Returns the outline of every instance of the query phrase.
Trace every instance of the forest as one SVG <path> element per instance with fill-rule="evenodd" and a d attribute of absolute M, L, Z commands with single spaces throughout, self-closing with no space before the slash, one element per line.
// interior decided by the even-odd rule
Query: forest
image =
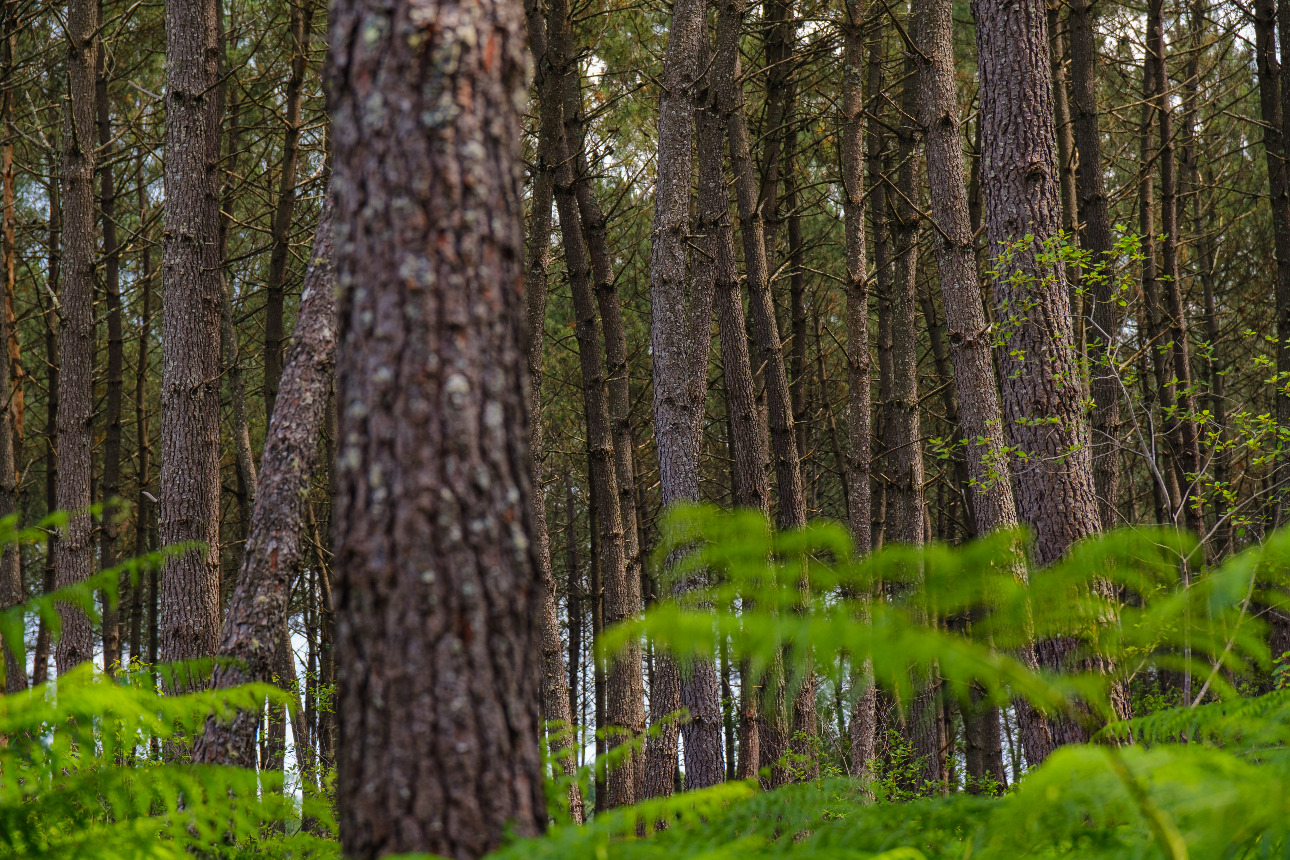
<path fill-rule="evenodd" d="M 1290 856 L 1290 86 L 1290 0 L 9 0 L 0 6 L 0 858 L 103 858 L 793 858 L 1175 860 Z"/>

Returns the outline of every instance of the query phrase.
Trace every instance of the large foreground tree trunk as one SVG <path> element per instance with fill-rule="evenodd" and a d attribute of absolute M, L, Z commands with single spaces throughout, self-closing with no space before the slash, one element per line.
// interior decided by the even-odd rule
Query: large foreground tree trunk
<path fill-rule="evenodd" d="M 532 538 L 519 149 L 519 107 L 525 102 L 525 43 L 521 8 L 506 0 L 459 6 L 454 0 L 422 4 L 344 0 L 333 9 L 332 65 L 338 277 L 341 293 L 337 398 L 340 417 L 334 525 L 340 741 L 338 792 L 342 849 L 354 859 L 415 850 L 468 859 L 495 849 L 505 834 L 532 835 L 542 830 L 546 819 L 539 751 L 540 671 L 538 560 Z"/>

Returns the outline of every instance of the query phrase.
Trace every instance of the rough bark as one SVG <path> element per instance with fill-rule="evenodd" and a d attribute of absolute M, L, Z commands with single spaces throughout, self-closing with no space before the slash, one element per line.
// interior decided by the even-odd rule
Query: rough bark
<path fill-rule="evenodd" d="M 152 548 L 153 496 L 149 491 L 152 460 L 151 454 L 150 413 L 146 396 L 149 364 L 149 350 L 153 320 L 152 296 L 153 292 L 152 250 L 149 237 L 144 236 L 141 249 L 140 274 L 138 286 L 141 291 L 139 333 L 138 337 L 134 397 L 137 450 L 134 553 L 137 558 Z M 132 621 L 130 643 L 130 659 L 150 662 L 150 652 L 143 651 L 143 595 L 150 588 L 154 589 L 147 610 L 148 615 L 155 615 L 155 571 L 150 571 L 148 583 L 140 581 L 132 591 Z M 140 224 L 144 222 L 147 210 L 146 190 L 140 173 L 136 181 Z"/>
<path fill-rule="evenodd" d="M 118 564 L 116 545 L 119 534 L 119 514 L 116 502 L 121 491 L 123 364 L 123 330 L 120 282 L 120 250 L 117 237 L 116 210 L 116 189 L 112 160 L 112 126 L 108 94 L 109 73 L 105 63 L 105 52 L 99 52 L 96 85 L 96 104 L 100 165 L 99 172 L 103 260 L 103 282 L 106 310 L 107 340 L 107 367 L 101 496 L 103 505 L 100 535 L 100 566 L 106 570 Z M 110 672 L 123 661 L 117 601 L 105 599 L 102 608 L 103 666 Z"/>
<path fill-rule="evenodd" d="M 94 571 L 91 516 L 92 424 L 94 415 L 93 368 L 95 353 L 94 304 L 96 243 L 94 181 L 97 146 L 96 74 L 100 47 L 98 0 L 73 0 L 68 3 L 66 29 L 69 106 L 65 112 L 61 172 L 63 215 L 63 280 L 59 303 L 61 318 L 58 334 L 61 363 L 59 381 L 57 507 L 71 516 L 55 550 L 56 584 L 60 589 L 86 580 Z M 93 634 L 88 617 L 79 610 L 66 609 L 63 614 L 63 630 L 55 651 L 56 665 L 60 675 L 94 656 Z"/>
<path fill-rule="evenodd" d="M 735 507 L 755 509 L 768 517 L 770 509 L 768 431 L 758 406 L 750 358 L 744 309 L 740 289 L 728 193 L 725 180 L 723 146 L 698 148 L 701 175 L 699 198 L 700 235 L 711 236 L 711 245 L 704 248 L 713 258 L 714 302 L 720 339 L 722 370 L 729 426 L 732 467 L 733 500 Z M 747 661 L 740 665 L 741 686 L 739 708 L 737 778 L 744 779 L 756 777 L 760 764 L 760 685 L 755 683 Z M 719 115 L 715 118 L 719 140 L 725 136 L 724 122 Z M 744 601 L 744 609 L 751 608 L 751 601 Z M 721 183 L 712 183 L 717 176 Z"/>
<path fill-rule="evenodd" d="M 650 267 L 653 410 L 663 506 L 699 501 L 700 436 L 705 404 L 714 284 L 713 256 L 707 248 L 696 254 L 696 275 L 691 281 L 686 263 L 690 232 L 690 193 L 698 91 L 708 55 L 705 0 L 676 0 L 669 35 L 659 110 L 658 165 Z M 684 665 L 677 679 L 676 702 L 690 712 L 684 727 L 687 788 L 710 787 L 724 779 L 719 691 L 714 665 L 705 659 Z M 676 747 L 652 742 L 647 752 L 647 773 L 660 778 L 674 769 Z M 700 146 L 720 146 L 715 104 L 706 98 L 699 124 Z M 701 186 L 724 185 L 724 175 L 709 161 L 701 165 Z M 667 679 L 661 688 L 669 688 L 676 670 L 669 655 L 659 654 L 656 665 Z M 656 722 L 668 715 L 651 696 L 651 719 Z M 649 780 L 649 790 L 666 793 L 667 783 L 662 778 Z M 686 591 L 693 583 L 678 582 L 673 591 Z"/>
<path fill-rule="evenodd" d="M 540 137 L 537 164 L 532 176 L 531 204 L 525 277 L 527 364 L 530 380 L 531 480 L 535 490 L 533 497 L 533 538 L 536 546 L 542 586 L 540 628 L 543 667 L 541 684 L 543 720 L 555 725 L 555 731 L 547 735 L 549 747 L 567 777 L 577 766 L 573 741 L 561 736 L 577 725 L 570 699 L 577 699 L 573 673 L 569 673 L 570 687 L 565 686 L 566 670 L 560 633 L 546 512 L 542 491 L 542 462 L 544 455 L 541 413 L 544 335 L 553 194 L 554 139 Z M 550 92 L 542 76 L 547 74 L 545 59 L 547 26 L 537 0 L 527 0 L 524 7 L 530 47 L 538 61 L 538 92 Z M 570 815 L 576 823 L 585 820 L 581 791 L 575 780 L 570 786 L 568 798 Z M 571 648 L 575 621 L 572 606 L 569 613 Z"/>
<path fill-rule="evenodd" d="M 45 325 L 44 337 L 46 400 L 44 461 L 46 510 L 51 512 L 57 509 L 58 436 L 57 425 L 59 387 L 58 316 L 54 297 L 60 293 L 62 256 L 61 247 L 62 218 L 61 197 L 58 180 L 52 178 L 46 185 L 50 215 L 47 234 L 47 294 L 38 294 Z M 42 617 L 39 623 L 33 657 L 32 685 L 37 686 L 47 681 L 52 638 L 50 627 Z M 56 582 L 55 559 L 58 537 L 56 531 L 49 535 L 41 587 L 43 594 L 54 590 Z M 52 154 L 55 150 L 51 147 L 49 176 L 57 176 L 58 167 Z M 51 109 L 52 119 L 57 120 L 56 110 Z"/>
<path fill-rule="evenodd" d="M 327 200 L 322 210 L 295 328 L 292 352 L 281 387 L 280 408 L 275 410 L 268 429 L 256 501 L 236 586 L 230 601 L 217 655 L 229 659 L 213 672 L 212 687 L 222 689 L 253 681 L 270 681 L 280 669 L 277 650 L 287 623 L 289 584 L 301 567 L 307 493 L 313 474 L 335 361 L 336 333 L 331 202 Z M 254 767 L 257 713 L 239 712 L 232 721 L 207 720 L 205 732 L 194 748 L 193 761 Z"/>
<path fill-rule="evenodd" d="M 540 584 L 532 527 L 527 377 L 524 351 L 523 242 L 518 110 L 524 104 L 526 56 L 522 12 L 517 3 L 382 3 L 346 0 L 333 7 L 331 73 L 334 127 L 338 282 L 341 289 L 337 399 L 340 416 L 334 535 L 340 731 L 337 793 L 342 847 L 349 857 L 369 858 L 408 850 L 475 858 L 496 847 L 507 833 L 525 837 L 542 831 L 546 819 L 538 741 L 540 706 Z"/>
<path fill-rule="evenodd" d="M 167 662 L 211 655 L 218 644 L 221 621 L 219 587 L 219 399 L 222 282 L 218 240 L 219 212 L 216 176 L 212 163 L 218 152 L 220 119 L 217 92 L 219 58 L 218 15 L 213 0 L 177 0 L 166 6 L 167 68 L 165 158 L 165 202 L 162 281 L 164 296 L 162 331 L 163 364 L 161 402 L 160 537 L 163 546 L 199 541 L 202 546 L 167 560 L 161 578 L 160 658 Z"/>
<path fill-rule="evenodd" d="M 575 313 L 586 422 L 589 471 L 598 508 L 600 535 L 599 561 L 602 567 L 604 625 L 611 626 L 635 614 L 640 608 L 640 579 L 628 576 L 626 550 L 607 391 L 607 381 L 589 259 L 576 201 L 575 179 L 564 130 L 561 79 L 555 70 L 564 69 L 569 50 L 567 25 L 551 26 L 556 22 L 568 22 L 567 6 L 557 1 L 548 9 L 547 44 L 544 63 L 545 89 L 540 100 L 541 134 L 552 141 L 554 191 Z M 639 649 L 633 645 L 611 659 L 606 682 L 606 722 L 596 725 L 610 727 L 614 747 L 644 731 L 645 720 Z M 643 762 L 638 754 L 629 754 L 623 764 L 609 776 L 606 801 L 610 807 L 634 803 L 643 782 Z"/>
<path fill-rule="evenodd" d="M 857 554 L 872 551 L 871 362 L 869 335 L 869 281 L 867 269 L 865 226 L 865 136 L 863 90 L 865 50 L 865 5 L 857 0 L 848 0 L 843 9 L 841 168 L 844 216 L 844 246 L 846 261 L 846 306 L 848 410 L 845 479 L 849 528 Z M 853 670 L 853 703 L 849 727 L 850 751 L 850 771 L 853 776 L 867 775 L 876 751 L 876 695 L 871 666 L 863 662 Z"/>
<path fill-rule="evenodd" d="M 945 0 L 916 0 L 914 7 L 921 99 L 919 116 L 926 136 L 926 156 L 931 218 L 936 226 L 935 250 L 958 401 L 976 532 L 983 535 L 1017 526 L 1018 521 L 989 332 L 976 265 L 974 236 L 968 207 L 966 169 L 963 154 L 953 65 L 951 4 Z M 998 708 L 986 707 L 964 713 L 965 729 L 974 748 L 988 751 L 967 762 L 969 775 L 978 780 L 988 772 L 1001 784 L 1007 781 L 1001 767 L 996 767 L 994 751 L 998 746 Z M 1052 747 L 1046 725 L 1025 707 L 1020 715 L 1032 756 L 1040 761 Z M 1034 667 L 1035 653 L 1026 648 L 1021 658 Z M 1018 568 L 1017 575 L 1024 578 L 1024 569 Z"/>
<path fill-rule="evenodd" d="M 973 3 L 981 75 L 982 181 L 988 238 L 998 269 L 993 285 L 997 324 L 1005 341 L 1001 369 L 1003 410 L 1011 441 L 1020 453 L 1014 476 L 1018 514 L 1035 530 L 1035 560 L 1043 566 L 1059 558 L 1076 541 L 1100 530 L 1086 421 L 1083 417 L 1068 292 L 1062 267 L 1041 263 L 1036 255 L 1057 235 L 1059 222 L 1058 181 L 1045 8 L 1035 0 L 1003 5 L 977 0 Z"/>
<path fill-rule="evenodd" d="M 1269 173 L 1272 190 L 1273 224 L 1277 264 L 1277 278 L 1274 299 L 1275 305 L 1276 367 L 1279 380 L 1290 378 L 1290 178 L 1286 166 L 1286 136 L 1285 119 L 1290 102 L 1290 88 L 1278 80 L 1280 67 L 1274 66 L 1269 71 L 1272 97 L 1279 94 L 1277 134 L 1275 145 L 1270 140 L 1271 131 L 1264 130 L 1270 154 L 1274 147 L 1279 158 L 1274 170 L 1278 175 L 1277 181 L 1272 181 L 1273 163 L 1269 153 Z M 1276 493 L 1276 525 L 1284 524 L 1287 518 L 1287 498 L 1290 494 L 1290 454 L 1282 453 L 1273 476 Z M 1283 59 L 1288 51 L 1290 35 L 1290 2 L 1278 0 L 1275 14 Z M 1275 387 L 1274 395 L 1276 420 L 1279 427 L 1290 427 L 1290 387 L 1283 383 Z M 1256 18 L 1269 15 L 1271 4 L 1261 0 L 1255 4 Z M 1263 68 L 1260 60 L 1260 104 L 1265 105 L 1263 91 Z M 1264 122 L 1269 123 L 1277 117 L 1271 117 L 1264 107 Z"/>
<path fill-rule="evenodd" d="M 1120 328 L 1119 296 L 1115 295 L 1114 262 L 1112 258 L 1113 239 L 1103 170 L 1096 90 L 1097 54 L 1095 44 L 1093 0 L 1073 0 L 1070 9 L 1071 89 L 1074 120 L 1074 137 L 1079 160 L 1077 176 L 1082 249 L 1090 253 L 1090 265 L 1102 267 L 1101 277 L 1091 278 L 1086 297 L 1086 331 L 1091 395 L 1094 402 L 1091 422 L 1093 469 L 1102 529 L 1115 528 L 1118 517 L 1119 453 L 1118 446 L 1120 384 L 1111 363 Z"/>
<path fill-rule="evenodd" d="M 0 94 L 0 135 L 0 181 L 3 185 L 0 200 L 0 237 L 3 241 L 3 288 L 7 303 L 11 302 L 16 284 L 15 271 L 15 227 L 13 147 L 14 143 L 13 100 L 16 91 L 12 84 L 13 62 L 14 5 L 5 1 L 0 7 L 0 81 L 4 82 Z M 6 360 L 0 370 L 0 443 L 0 518 L 18 514 L 18 464 L 16 454 L 17 414 L 22 386 L 21 375 L 13 372 L 14 364 Z M 20 551 L 16 543 L 0 547 L 0 608 L 6 609 L 25 601 Z M 6 693 L 14 693 L 27 688 L 25 648 L 22 653 L 13 653 L 5 642 L 3 646 L 5 671 L 4 686 Z M 14 336 L 12 318 L 5 312 L 0 314 L 0 344 L 9 343 Z"/>

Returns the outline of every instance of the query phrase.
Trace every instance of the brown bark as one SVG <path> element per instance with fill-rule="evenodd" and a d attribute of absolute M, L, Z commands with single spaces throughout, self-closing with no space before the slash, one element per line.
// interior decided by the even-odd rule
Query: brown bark
<path fill-rule="evenodd" d="M 222 283 L 218 241 L 219 208 L 213 159 L 218 156 L 219 120 L 217 92 L 219 56 L 217 9 L 212 0 L 177 0 L 166 6 L 167 65 L 165 163 L 165 205 L 162 279 L 165 298 L 162 325 L 163 366 L 161 400 L 160 537 L 163 546 L 196 540 L 204 546 L 168 560 L 161 576 L 160 658 L 166 662 L 212 655 L 219 641 L 220 621 L 219 570 L 219 398 Z"/>
<path fill-rule="evenodd" d="M 47 235 L 47 269 L 46 294 L 38 294 L 45 325 L 46 404 L 44 465 L 45 469 L 45 500 L 47 513 L 57 509 L 58 439 L 57 423 L 59 390 L 58 317 L 56 303 L 53 298 L 60 293 L 62 253 L 61 249 L 62 211 L 58 180 L 52 178 L 47 184 L 50 216 Z M 33 657 L 32 685 L 39 685 L 47 681 L 52 638 L 50 627 L 42 617 L 39 623 Z M 55 559 L 58 537 L 55 530 L 49 535 L 41 589 L 46 594 L 54 590 L 56 582 Z M 58 166 L 50 163 L 50 176 L 57 176 Z M 51 155 L 58 150 L 51 148 Z M 51 110 L 56 121 L 56 112 Z"/>
<path fill-rule="evenodd" d="M 1097 54 L 1095 44 L 1093 0 L 1072 0 L 1070 18 L 1071 69 L 1075 143 L 1079 155 L 1078 178 L 1081 247 L 1091 254 L 1090 265 L 1102 267 L 1101 277 L 1091 279 L 1086 297 L 1086 330 L 1091 394 L 1094 404 L 1091 422 L 1093 469 L 1102 529 L 1112 529 L 1118 524 L 1119 452 L 1118 448 L 1120 383 L 1111 364 L 1120 329 L 1119 296 L 1115 294 L 1114 262 L 1112 257 L 1113 239 L 1103 170 L 1096 90 Z"/>
<path fill-rule="evenodd" d="M 805 525 L 805 500 L 792 417 L 788 383 L 770 286 L 763 211 L 758 202 L 758 187 L 752 155 L 739 68 L 738 42 L 746 9 L 743 0 L 729 0 L 719 5 L 715 54 L 712 71 L 718 109 L 726 124 L 748 289 L 753 348 L 753 366 L 761 368 L 765 387 L 766 413 L 777 492 L 776 524 L 787 530 Z M 788 748 L 791 716 L 784 695 L 783 671 L 773 671 L 763 684 L 763 721 L 759 742 L 762 765 L 779 762 Z M 797 700 L 805 705 L 812 695 L 809 682 L 803 684 Z M 784 769 L 776 766 L 772 782 L 778 784 L 786 779 Z"/>
<path fill-rule="evenodd" d="M 712 256 L 714 302 L 720 338 L 722 371 L 729 424 L 734 507 L 754 509 L 768 516 L 770 505 L 767 427 L 757 402 L 749 352 L 745 314 L 740 289 L 721 139 L 726 133 L 720 114 L 711 120 L 704 118 L 705 134 L 715 125 L 719 144 L 700 147 L 699 234 L 712 237 L 700 252 Z M 735 771 L 740 780 L 756 777 L 760 764 L 760 686 L 754 683 L 748 662 L 740 665 L 741 682 L 738 725 L 738 758 Z M 751 609 L 751 601 L 744 601 L 744 609 Z"/>
<path fill-rule="evenodd" d="M 1276 166 L 1279 182 L 1271 182 L 1272 166 L 1269 156 L 1269 171 L 1272 188 L 1273 225 L 1277 262 L 1277 279 L 1274 299 L 1275 303 L 1276 365 L 1279 380 L 1290 378 L 1290 176 L 1287 172 L 1286 134 L 1285 119 L 1290 103 L 1290 88 L 1278 81 L 1280 67 L 1275 67 L 1270 74 L 1273 91 L 1280 90 L 1276 148 L 1279 160 Z M 1277 502 L 1276 524 L 1285 524 L 1287 517 L 1287 498 L 1290 494 L 1290 456 L 1283 451 L 1273 475 Z M 1278 0 L 1275 12 L 1283 60 L 1290 48 L 1290 3 Z M 1277 425 L 1284 428 L 1290 425 L 1290 387 L 1283 382 L 1275 387 L 1274 399 Z M 1256 3 L 1256 17 L 1269 15 L 1271 4 L 1261 1 Z M 1260 100 L 1263 105 L 1263 71 L 1260 65 Z M 1265 124 L 1272 119 L 1264 109 Z"/>
<path fill-rule="evenodd" d="M 1147 48 L 1155 68 L 1152 97 L 1158 122 L 1161 189 L 1162 280 L 1165 292 L 1168 333 L 1168 369 L 1166 380 L 1176 409 L 1166 417 L 1174 449 L 1173 461 L 1181 493 L 1174 503 L 1181 507 L 1185 522 L 1194 534 L 1203 532 L 1199 498 L 1194 490 L 1201 466 L 1190 360 L 1189 341 L 1179 271 L 1178 188 L 1172 115 L 1163 32 L 1163 0 L 1150 0 L 1148 13 Z"/>
<path fill-rule="evenodd" d="M 525 44 L 520 4 L 508 2 L 380 5 L 369 0 L 346 0 L 333 7 L 331 68 L 341 346 L 338 365 L 339 444 L 334 522 L 340 729 L 338 796 L 342 849 L 355 859 L 413 850 L 473 859 L 495 848 L 507 833 L 526 837 L 542 831 L 546 819 L 539 751 L 541 586 L 532 535 L 530 435 L 524 346 L 523 241 L 518 109 L 525 102 Z"/>
<path fill-rule="evenodd" d="M 979 0 L 973 3 L 981 76 L 982 180 L 988 236 L 994 257 L 1005 254 L 993 285 L 997 324 L 1006 340 L 1000 372 L 1003 382 L 1002 400 L 1009 433 L 1020 458 L 1014 477 L 1019 516 L 1034 529 L 1036 561 L 1043 566 L 1061 557 L 1074 542 L 1100 530 L 1088 437 L 1088 426 L 1083 417 L 1068 294 L 1063 268 L 1039 262 L 1037 255 L 1059 230 L 1058 184 L 1045 8 L 1034 0 L 1004 6 Z"/>
<path fill-rule="evenodd" d="M 3 186 L 0 202 L 0 237 L 3 241 L 3 288 L 7 303 L 11 304 L 15 288 L 15 235 L 13 144 L 14 131 L 12 102 L 15 94 L 12 81 L 13 67 L 13 36 L 16 25 L 14 4 L 3 2 L 0 6 L 0 99 L 0 121 L 3 140 L 0 144 L 0 182 Z M 0 519 L 18 514 L 18 468 L 16 449 L 19 422 L 17 416 L 21 399 L 22 381 L 12 362 L 6 360 L 0 370 Z M 9 544 L 0 549 L 0 610 L 16 606 L 25 600 L 21 557 L 17 544 Z M 4 642 L 5 693 L 15 693 L 27 687 L 25 650 L 16 654 Z M 14 336 L 14 321 L 8 312 L 0 313 L 0 344 L 9 343 Z"/>
<path fill-rule="evenodd" d="M 1018 520 L 989 332 L 976 265 L 974 237 L 968 205 L 966 169 L 963 154 L 953 66 L 951 4 L 942 0 L 916 0 L 914 7 L 921 99 L 919 116 L 926 136 L 927 168 L 931 218 L 936 227 L 935 251 L 948 332 L 950 358 L 953 368 L 976 533 L 983 535 L 1017 527 Z M 964 712 L 965 730 L 974 749 L 986 751 L 967 762 L 969 775 L 979 780 L 988 770 L 1000 784 L 1006 782 L 1001 765 L 996 766 L 998 708 L 985 707 Z M 1052 747 L 1047 726 L 1030 710 L 1022 706 L 1020 715 L 1031 760 L 1041 761 Z M 1020 657 L 1034 667 L 1035 653 L 1026 648 Z"/>
<path fill-rule="evenodd" d="M 650 265 L 653 410 L 663 506 L 699 501 L 700 434 L 704 413 L 714 285 L 714 260 L 710 247 L 699 250 L 692 290 L 688 290 L 687 250 L 690 233 L 690 196 L 696 103 L 708 52 L 705 0 L 678 0 L 673 6 L 659 110 L 657 189 Z M 687 708 L 690 715 L 684 726 L 687 789 L 709 787 L 724 779 L 718 681 L 711 661 L 688 663 L 674 680 L 671 655 L 659 654 L 656 664 L 656 687 L 651 698 L 651 720 L 665 718 L 674 704 Z M 651 741 L 647 750 L 647 792 L 667 793 L 668 777 L 675 768 L 676 749 L 673 731 L 665 729 L 660 743 Z M 721 145 L 715 105 L 706 93 L 699 124 L 700 148 Z M 700 166 L 701 195 L 724 183 L 724 173 L 710 159 Z M 668 693 L 675 680 L 675 703 L 656 693 Z M 688 590 L 694 583 L 680 582 L 673 587 L 676 592 Z"/>
<path fill-rule="evenodd" d="M 147 388 L 151 331 L 153 323 L 152 293 L 153 277 L 150 237 L 144 236 L 141 242 L 139 287 L 142 291 L 134 394 L 136 423 L 137 455 L 134 556 L 139 557 L 152 548 L 151 529 L 154 511 L 149 486 L 151 482 L 151 443 Z M 149 654 L 143 651 L 143 596 L 149 587 L 155 588 L 152 578 L 156 572 L 149 571 L 149 583 L 138 582 L 132 592 L 132 620 L 130 642 L 130 658 L 150 662 Z M 137 178 L 139 221 L 144 224 L 147 211 L 145 188 L 141 173 Z M 149 615 L 155 613 L 155 592 L 147 610 Z"/>
<path fill-rule="evenodd" d="M 218 655 L 231 660 L 216 667 L 211 686 L 222 689 L 253 681 L 268 681 L 284 668 L 276 652 L 285 639 L 290 583 L 301 567 L 306 498 L 317 455 L 335 360 L 336 315 L 334 293 L 332 208 L 329 200 L 323 205 L 294 334 L 294 342 L 281 389 L 281 409 L 275 409 L 268 430 L 256 501 L 237 582 L 222 630 Z M 208 718 L 205 732 L 194 747 L 193 761 L 254 766 L 257 713 L 241 712 L 229 722 Z"/>
<path fill-rule="evenodd" d="M 607 392 L 607 384 L 590 265 L 576 200 L 575 180 L 564 131 L 561 80 L 554 70 L 563 69 L 568 57 L 567 7 L 558 1 L 549 8 L 544 73 L 547 84 L 540 100 L 542 135 L 552 140 L 554 191 L 574 306 L 582 378 L 590 475 L 597 504 L 600 530 L 600 563 L 602 567 L 604 624 L 609 627 L 637 613 L 640 607 L 640 579 L 627 576 L 627 559 Z M 613 732 L 609 742 L 615 746 L 645 731 L 639 649 L 632 645 L 610 661 L 607 682 L 605 725 Z M 610 807 L 633 803 L 637 797 L 643 778 L 643 765 L 638 754 L 630 754 L 622 765 L 609 776 L 606 801 Z"/>
<path fill-rule="evenodd" d="M 301 106 L 311 25 L 314 9 L 313 3 L 308 0 L 290 3 L 289 26 L 292 49 L 290 72 L 284 95 L 284 129 L 281 161 L 279 167 L 279 190 L 271 227 L 272 247 L 265 293 L 265 344 L 263 389 L 266 427 L 272 415 L 283 371 L 285 286 L 290 249 L 291 229 L 297 193 L 297 168 L 301 122 Z"/>
<path fill-rule="evenodd" d="M 64 235 L 62 286 L 59 302 L 61 319 L 57 337 L 61 362 L 59 382 L 57 507 L 71 516 L 55 547 L 56 584 L 60 589 L 86 580 L 93 572 L 92 520 L 88 509 L 91 503 L 93 392 L 93 366 L 95 354 L 94 271 L 96 252 L 95 202 L 93 184 L 97 151 L 95 78 L 100 48 L 98 0 L 71 0 L 67 10 L 67 68 L 70 103 L 65 112 L 61 171 Z M 56 665 L 60 675 L 94 656 L 93 632 L 88 618 L 81 610 L 64 610 L 62 635 L 56 646 Z"/>
<path fill-rule="evenodd" d="M 873 287 L 877 308 L 876 348 L 879 362 L 879 396 L 880 412 L 875 424 L 875 437 L 881 443 L 885 438 L 885 426 L 891 398 L 892 363 L 890 305 L 892 272 L 891 261 L 891 247 L 888 225 L 889 206 L 885 173 L 889 158 L 887 127 L 884 118 L 887 98 L 884 85 L 885 44 L 883 38 L 873 38 L 869 47 L 867 64 L 868 90 L 871 99 L 866 134 L 866 172 L 869 180 L 870 198 L 869 214 L 873 239 L 874 280 Z M 871 505 L 872 522 L 871 537 L 873 550 L 881 548 L 886 537 L 887 487 L 885 468 L 880 466 L 880 480 L 876 481 L 876 498 Z M 886 464 L 885 443 L 879 456 L 871 456 L 871 464 Z"/>
<path fill-rule="evenodd" d="M 867 269 L 865 228 L 864 123 L 863 82 L 865 51 L 864 4 L 856 0 L 848 0 L 843 10 L 841 177 L 844 213 L 844 243 L 846 259 L 846 311 L 848 386 L 848 442 L 845 470 L 849 531 L 858 554 L 872 551 L 871 362 L 869 335 L 869 283 Z M 869 763 L 875 758 L 876 698 L 871 666 L 863 662 L 854 668 L 854 699 L 849 731 L 851 775 L 867 775 Z"/>
<path fill-rule="evenodd" d="M 537 551 L 539 578 L 542 586 L 540 628 L 542 647 L 542 714 L 545 721 L 554 724 L 556 730 L 547 736 L 551 751 L 567 777 L 576 769 L 575 745 L 569 739 L 558 739 L 558 735 L 571 731 L 576 723 L 570 701 L 576 686 L 565 687 L 566 670 L 560 633 L 546 512 L 542 491 L 542 460 L 544 455 L 541 411 L 545 308 L 550 248 L 554 147 L 556 142 L 544 136 L 539 142 L 538 164 L 532 179 L 527 265 L 525 275 L 527 366 L 531 382 L 529 419 L 531 432 L 531 481 L 535 489 L 532 502 L 533 536 Z M 546 50 L 546 24 L 541 14 L 540 3 L 530 0 L 524 6 L 530 46 L 540 61 Z M 569 787 L 569 814 L 577 824 L 585 820 L 580 788 L 576 782 Z M 570 612 L 570 637 L 572 641 L 574 620 L 572 606 Z M 538 92 L 551 91 L 539 78 Z M 539 63 L 539 75 L 546 74 L 545 63 Z"/>
<path fill-rule="evenodd" d="M 9 328 L 8 352 L 12 382 L 11 394 L 15 428 L 15 440 L 20 446 L 24 432 L 25 398 L 24 382 L 26 374 L 23 366 L 15 306 L 16 280 L 16 244 L 14 146 L 18 134 L 14 122 L 14 102 L 16 98 L 13 75 L 18 5 L 5 1 L 0 10 L 5 22 L 0 31 L 0 64 L 5 83 L 0 92 L 0 135 L 0 182 L 4 185 L 0 199 L 0 236 L 3 240 L 3 270 L 6 314 Z"/>
<path fill-rule="evenodd" d="M 108 91 L 109 75 L 102 50 L 98 60 L 96 90 L 99 154 L 103 162 L 99 170 L 103 260 L 103 282 L 106 308 L 107 338 L 107 370 L 101 496 L 103 505 L 100 538 L 100 565 L 105 570 L 117 565 L 116 542 L 119 536 L 118 507 L 116 503 L 121 491 L 123 364 L 123 329 L 120 284 L 120 251 L 117 237 L 116 210 L 116 189 L 112 161 L 112 127 Z M 110 672 L 123 661 L 117 605 L 105 595 L 102 611 L 103 666 Z"/>

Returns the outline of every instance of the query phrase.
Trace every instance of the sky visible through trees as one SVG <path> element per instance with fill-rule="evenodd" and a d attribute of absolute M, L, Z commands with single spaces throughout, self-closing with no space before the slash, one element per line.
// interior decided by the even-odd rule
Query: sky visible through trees
<path fill-rule="evenodd" d="M 1267 798 L 1239 813 L 1179 800 L 1182 783 L 1283 786 L 1290 620 L 1283 527 L 1290 524 L 1290 57 L 1290 1 L 1238 0 L 761 0 L 283 0 L 0 0 L 0 521 L 0 629 L 6 655 L 0 736 L 66 736 L 65 756 L 0 751 L 0 819 L 14 796 L 30 806 L 3 842 L 17 856 L 57 856 L 75 843 L 129 853 L 129 822 L 154 821 L 148 845 L 287 856 L 694 854 L 706 838 L 728 850 L 923 857 L 1091 851 L 1064 827 L 1081 820 L 1134 856 L 1209 856 L 1288 844 Z M 147 766 L 159 773 L 149 800 L 127 803 Z M 1085 780 L 1089 794 L 1044 795 L 1040 788 Z M 67 788 L 57 773 L 92 775 L 101 788 Z M 65 828 L 54 809 L 97 809 Z"/>

